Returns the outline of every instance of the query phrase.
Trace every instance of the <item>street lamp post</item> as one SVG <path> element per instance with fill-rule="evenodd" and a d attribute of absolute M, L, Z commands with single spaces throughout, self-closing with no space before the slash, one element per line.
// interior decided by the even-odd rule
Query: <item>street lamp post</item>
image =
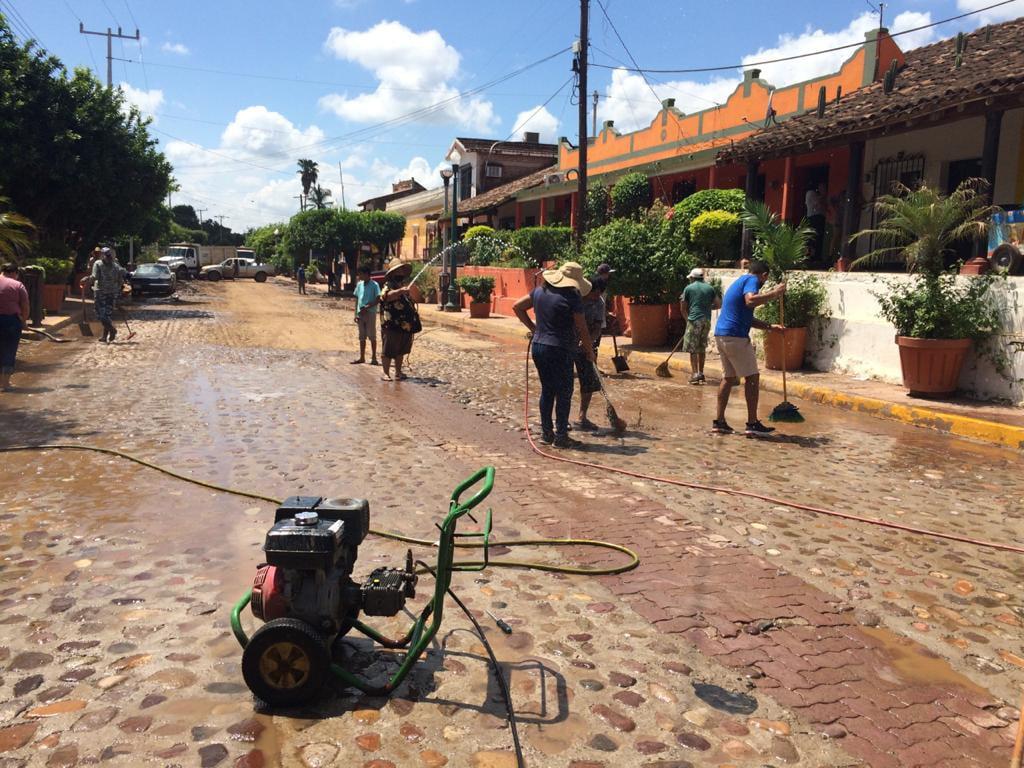
<path fill-rule="evenodd" d="M 444 311 L 455 312 L 461 311 L 461 304 L 456 282 L 457 276 L 456 234 L 458 202 L 460 184 L 458 163 L 453 163 L 451 171 L 453 179 L 452 186 L 451 217 L 451 230 L 450 243 L 452 247 L 449 254 L 450 275 L 448 293 L 448 300 Z"/>
<path fill-rule="evenodd" d="M 444 186 L 444 210 L 442 216 L 442 223 L 448 214 L 448 201 L 449 185 L 453 175 L 452 169 L 446 168 L 440 171 Z M 450 234 L 445 227 L 441 229 L 444 234 L 442 241 L 442 275 L 448 275 L 448 263 L 449 255 L 446 249 L 450 241 Z M 438 296 L 438 309 L 443 311 L 445 304 L 445 292 L 439 285 Z"/>

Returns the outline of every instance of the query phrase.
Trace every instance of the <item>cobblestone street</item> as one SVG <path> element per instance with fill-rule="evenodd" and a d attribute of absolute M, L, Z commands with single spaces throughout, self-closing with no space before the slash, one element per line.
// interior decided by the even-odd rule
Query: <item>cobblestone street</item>
<path fill-rule="evenodd" d="M 429 306 L 402 383 L 380 382 L 380 368 L 350 365 L 357 337 L 349 302 L 295 294 L 288 280 L 191 285 L 179 301 L 149 301 L 131 309 L 135 338 L 106 346 L 90 341 L 26 344 L 13 390 L 0 396 L 0 446 L 73 442 L 123 450 L 199 479 L 278 497 L 299 494 L 368 498 L 373 527 L 431 539 L 455 484 L 486 463 L 497 467 L 493 506 L 496 540 L 561 536 L 605 540 L 636 549 L 642 565 L 628 574 L 595 578 L 498 568 L 454 577 L 453 587 L 484 625 L 510 682 L 528 766 L 683 768 L 687 766 L 1007 766 L 1024 674 L 1024 563 L 1019 555 L 806 513 L 786 505 L 664 484 L 553 461 L 532 453 L 522 431 L 525 346 L 434 324 Z M 448 603 L 444 628 L 407 683 L 388 701 L 335 686 L 317 705 L 286 712 L 257 712 L 242 677 L 227 612 L 252 581 L 273 506 L 187 484 L 108 455 L 52 450 L 1 454 L 0 513 L 0 766 L 148 765 L 215 766 L 515 766 L 503 700 L 473 625 Z M 724 487 L 990 541 L 1019 544 L 1024 508 L 1019 454 L 801 402 L 806 424 L 780 426 L 780 437 L 762 441 L 708 435 L 715 391 L 637 371 L 608 379 L 608 393 L 631 426 L 624 437 L 584 434 L 585 450 L 558 454 L 644 474 Z M 594 566 L 618 565 L 622 556 L 588 549 L 515 549 L 518 558 Z M 403 562 L 405 546 L 371 536 L 362 546 L 356 574 Z M 382 679 L 396 659 L 353 638 L 345 662 L 362 674 Z M 380 621 L 384 633 L 402 633 L 409 618 Z M 513 634 L 498 632 L 485 608 L 510 622 Z M 603 403 L 595 399 L 590 418 L 603 422 Z M 762 414 L 778 402 L 764 393 Z M 411 610 L 422 607 L 428 578 Z"/>

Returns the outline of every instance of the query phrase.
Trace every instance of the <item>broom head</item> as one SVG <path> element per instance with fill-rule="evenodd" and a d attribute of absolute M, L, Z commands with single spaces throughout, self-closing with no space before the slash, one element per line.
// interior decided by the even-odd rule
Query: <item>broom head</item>
<path fill-rule="evenodd" d="M 784 401 L 773 409 L 769 416 L 769 420 L 773 422 L 800 423 L 804 422 L 805 418 L 801 415 L 797 407 L 788 401 Z"/>
<path fill-rule="evenodd" d="M 672 378 L 668 362 L 667 360 L 656 367 L 655 372 L 658 377 L 665 378 Z"/>
<path fill-rule="evenodd" d="M 613 405 L 609 401 L 606 406 L 606 415 L 609 421 L 613 434 L 617 435 L 621 435 L 627 430 L 627 424 L 625 420 L 619 417 Z"/>

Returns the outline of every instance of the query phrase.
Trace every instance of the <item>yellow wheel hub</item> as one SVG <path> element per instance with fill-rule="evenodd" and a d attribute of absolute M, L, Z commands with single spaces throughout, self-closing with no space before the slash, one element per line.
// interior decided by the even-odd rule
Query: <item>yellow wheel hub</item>
<path fill-rule="evenodd" d="M 259 665 L 260 673 L 264 681 L 269 685 L 278 689 L 291 689 L 299 687 L 306 682 L 309 676 L 311 664 L 309 656 L 300 646 L 288 641 L 282 641 L 271 645 L 261 655 Z"/>

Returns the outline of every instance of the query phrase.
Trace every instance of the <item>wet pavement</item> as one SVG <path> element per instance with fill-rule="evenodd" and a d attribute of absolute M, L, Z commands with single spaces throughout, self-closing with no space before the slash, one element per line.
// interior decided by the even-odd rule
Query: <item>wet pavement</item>
<path fill-rule="evenodd" d="M 1 443 L 82 442 L 123 449 L 206 480 L 277 496 L 302 493 L 367 497 L 375 527 L 429 538 L 453 484 L 486 462 L 499 467 L 493 504 L 498 539 L 565 535 L 607 539 L 635 547 L 645 560 L 631 575 L 598 578 L 503 570 L 455 575 L 454 587 L 486 626 L 511 683 L 529 766 L 1006 765 L 1024 663 L 1021 557 L 811 515 L 776 504 L 658 484 L 555 463 L 531 454 L 522 435 L 524 348 L 430 325 L 414 347 L 407 382 L 384 384 L 371 366 L 350 366 L 356 330 L 344 301 L 294 296 L 272 283 L 203 285 L 179 302 L 148 302 L 133 313 L 134 340 L 113 344 L 28 345 L 16 390 L 0 396 Z M 242 680 L 225 612 L 249 584 L 273 506 L 184 484 L 107 455 L 56 452 L 4 454 L 0 489 L 0 765 L 369 765 L 514 765 L 501 697 L 470 623 L 449 604 L 443 631 L 410 679 L 389 702 L 337 689 L 314 706 L 287 713 L 257 713 Z M 610 382 L 609 391 L 632 427 L 624 439 L 586 436 L 585 459 L 635 471 L 748 490 L 924 527 L 1014 543 L 1019 537 L 1024 482 L 1012 454 L 825 409 L 801 406 L 808 423 L 784 426 L 787 436 L 769 442 L 707 435 L 714 390 L 662 381 L 643 371 Z M 361 548 L 357 574 L 401 562 L 403 546 L 371 537 Z M 370 677 L 384 675 L 395 663 L 356 641 L 346 662 Z M 529 550 L 531 559 L 613 565 L 617 555 Z M 493 628 L 483 608 L 503 616 L 515 629 L 508 638 Z M 380 622 L 397 634 L 404 618 Z"/>

